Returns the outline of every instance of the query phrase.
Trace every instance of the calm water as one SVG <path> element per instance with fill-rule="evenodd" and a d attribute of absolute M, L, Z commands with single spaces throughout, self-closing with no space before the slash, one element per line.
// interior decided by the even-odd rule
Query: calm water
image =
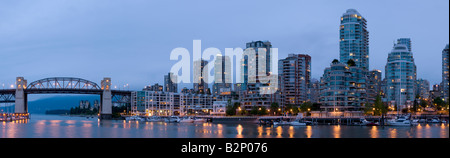
<path fill-rule="evenodd" d="M 449 138 L 449 125 L 437 124 L 425 124 L 415 127 L 375 127 L 353 126 L 330 126 L 326 125 L 299 127 L 286 126 L 278 127 L 260 126 L 256 124 L 247 123 L 243 124 L 231 123 L 222 124 L 212 123 L 171 123 L 157 122 L 113 121 L 100 121 L 96 118 L 87 119 L 84 117 L 76 117 L 45 115 L 36 115 L 31 115 L 32 119 L 25 122 L 0 122 L 0 138 Z"/>

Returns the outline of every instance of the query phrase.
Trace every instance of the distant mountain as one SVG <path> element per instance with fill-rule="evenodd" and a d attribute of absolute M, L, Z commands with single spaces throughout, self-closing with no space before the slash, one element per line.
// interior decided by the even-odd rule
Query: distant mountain
<path fill-rule="evenodd" d="M 57 96 L 49 98 L 41 99 L 34 101 L 29 101 L 28 104 L 28 109 L 29 113 L 44 114 L 48 110 L 70 110 L 71 107 L 75 107 L 79 106 L 80 101 L 83 100 L 87 100 L 91 102 L 91 107 L 96 99 L 100 101 L 100 97 L 98 96 L 86 96 L 82 95 L 84 96 Z"/>

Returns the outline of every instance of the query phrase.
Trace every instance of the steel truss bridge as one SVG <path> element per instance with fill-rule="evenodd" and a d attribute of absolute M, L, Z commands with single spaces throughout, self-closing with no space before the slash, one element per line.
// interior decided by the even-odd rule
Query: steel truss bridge
<path fill-rule="evenodd" d="M 96 83 L 91 81 L 79 78 L 67 77 L 55 77 L 38 80 L 26 85 L 26 79 L 24 83 L 22 77 L 18 77 L 16 81 L 16 85 L 15 89 L 4 89 L 0 90 L 0 103 L 17 103 L 16 99 L 17 91 L 23 90 L 24 97 L 25 101 L 25 111 L 27 111 L 27 96 L 30 94 L 83 94 L 100 95 L 102 101 L 105 97 L 110 98 L 112 103 L 131 104 L 131 91 L 117 90 L 110 90 L 111 86 L 110 79 L 105 78 L 102 82 L 102 86 L 100 86 Z M 103 93 L 108 89 L 111 93 Z M 112 96 L 103 96 L 104 94 L 110 95 Z M 103 83 L 104 81 L 107 81 L 104 86 Z"/>

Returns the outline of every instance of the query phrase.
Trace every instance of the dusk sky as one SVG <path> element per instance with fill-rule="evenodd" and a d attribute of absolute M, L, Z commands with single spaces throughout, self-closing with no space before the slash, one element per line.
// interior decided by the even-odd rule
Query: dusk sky
<path fill-rule="evenodd" d="M 0 84 L 10 85 L 14 83 L 16 77 L 22 76 L 30 82 L 49 77 L 78 77 L 99 83 L 105 77 L 111 77 L 113 84 L 120 87 L 128 83 L 131 90 L 139 90 L 147 85 L 164 82 L 164 76 L 177 61 L 169 61 L 170 53 L 174 48 L 181 47 L 187 48 L 192 54 L 192 40 L 202 40 L 202 50 L 211 47 L 216 47 L 224 53 L 225 48 L 245 47 L 246 42 L 261 40 L 269 40 L 275 48 L 279 49 L 279 58 L 285 58 L 289 54 L 309 54 L 312 58 L 312 77 L 318 79 L 322 76 L 324 68 L 329 66 L 333 59 L 339 59 L 339 32 L 340 18 L 347 9 L 354 8 L 367 19 L 370 39 L 370 69 L 378 69 L 383 71 L 383 77 L 388 54 L 391 50 L 396 39 L 406 37 L 412 39 L 412 48 L 419 78 L 428 79 L 431 85 L 441 83 L 442 51 L 449 42 L 449 0 L 374 0 L 370 1 L 352 0 L 341 1 L 329 0 L 305 1 L 227 0 L 222 1 L 200 0 L 179 1 L 171 0 L 158 1 L 138 0 L 129 1 L 121 0 L 13 0 L 15 1 L 0 1 Z"/>

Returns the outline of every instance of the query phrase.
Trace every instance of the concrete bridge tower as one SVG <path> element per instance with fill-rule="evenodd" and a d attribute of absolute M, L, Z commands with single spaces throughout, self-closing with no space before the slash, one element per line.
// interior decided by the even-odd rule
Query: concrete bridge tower
<path fill-rule="evenodd" d="M 111 78 L 104 78 L 101 82 L 101 88 L 103 91 L 103 93 L 101 97 L 102 101 L 100 113 L 100 119 L 111 119 L 112 117 L 112 103 L 111 84 Z"/>
<path fill-rule="evenodd" d="M 27 102 L 27 96 L 24 92 L 24 88 L 25 90 L 27 87 L 27 80 L 26 80 L 22 77 L 17 77 L 16 80 L 16 84 L 15 101 L 15 113 L 19 113 L 23 114 L 28 113 Z"/>

